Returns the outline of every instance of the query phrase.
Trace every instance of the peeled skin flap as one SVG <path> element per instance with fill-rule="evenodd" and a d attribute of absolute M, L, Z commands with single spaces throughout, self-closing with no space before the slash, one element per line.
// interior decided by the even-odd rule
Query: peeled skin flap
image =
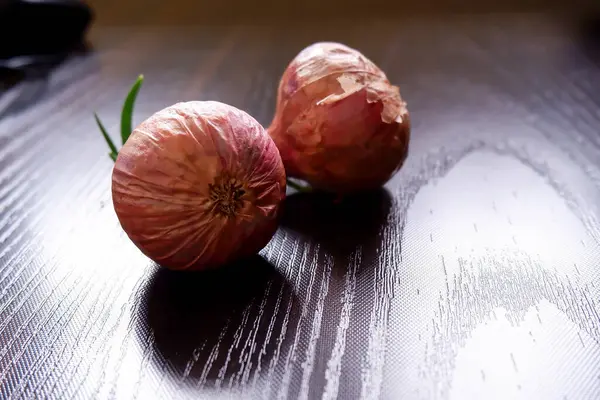
<path fill-rule="evenodd" d="M 407 156 L 410 136 L 410 122 L 406 104 L 400 96 L 398 87 L 391 85 L 382 71 L 359 52 L 341 44 L 325 42 L 312 45 L 303 50 L 289 65 L 284 73 L 279 86 L 276 113 L 269 130 L 280 151 L 288 176 L 304 179 L 313 186 L 325 190 L 343 193 L 377 188 L 386 183 L 402 166 Z"/>

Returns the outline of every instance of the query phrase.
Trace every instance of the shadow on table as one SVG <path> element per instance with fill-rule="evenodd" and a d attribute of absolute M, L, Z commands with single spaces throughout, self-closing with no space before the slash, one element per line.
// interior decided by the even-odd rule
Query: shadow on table
<path fill-rule="evenodd" d="M 308 240 L 320 246 L 319 253 L 330 255 L 332 263 L 330 272 L 323 256 L 309 271 L 314 277 L 312 297 L 307 305 L 308 315 L 321 314 L 322 332 L 333 332 L 321 337 L 314 347 L 319 360 L 333 360 L 340 344 L 334 331 L 339 333 L 339 327 L 347 323 L 348 331 L 344 337 L 343 360 L 348 376 L 360 376 L 368 349 L 370 320 L 377 298 L 376 286 L 384 283 L 377 279 L 381 274 L 381 269 L 393 267 L 380 259 L 389 245 L 384 230 L 392 223 L 393 199 L 388 191 L 384 188 L 347 197 L 337 203 L 331 195 L 320 193 L 302 193 L 289 196 L 285 202 L 281 225 L 296 240 Z M 323 361 L 314 366 L 313 378 L 308 393 L 308 398 L 320 398 L 327 385 L 327 374 L 328 364 Z M 361 391 L 360 380 L 352 379 L 339 386 L 339 398 L 351 398 Z M 317 309 L 319 290 L 326 286 L 326 301 Z"/>
<path fill-rule="evenodd" d="M 154 358 L 161 369 L 166 361 L 171 377 L 199 387 L 224 384 L 230 379 L 234 379 L 234 385 L 244 379 L 253 379 L 259 368 L 265 372 L 278 346 L 285 344 L 285 324 L 289 322 L 286 315 L 298 308 L 292 288 L 273 266 L 259 255 L 214 271 L 196 272 L 179 272 L 162 269 L 156 271 L 144 293 L 138 321 L 147 326 L 138 326 L 142 344 L 147 342 L 149 333 L 153 336 Z"/>
<path fill-rule="evenodd" d="M 344 258 L 349 256 L 360 247 L 367 257 L 374 257 L 374 253 L 380 245 L 381 238 L 379 234 L 386 225 L 388 217 L 392 209 L 392 198 L 390 193 L 384 188 L 346 197 L 337 202 L 332 195 L 320 192 L 308 193 L 299 193 L 289 196 L 286 200 L 281 224 L 285 228 L 290 229 L 312 239 L 321 245 L 324 250 L 336 257 Z"/>

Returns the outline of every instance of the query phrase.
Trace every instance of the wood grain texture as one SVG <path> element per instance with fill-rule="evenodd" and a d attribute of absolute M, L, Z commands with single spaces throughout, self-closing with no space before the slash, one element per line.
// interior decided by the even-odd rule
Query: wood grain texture
<path fill-rule="evenodd" d="M 598 29 L 577 20 L 539 14 L 494 14 L 471 16 L 342 19 L 326 24 L 237 23 L 206 26 L 98 26 L 90 35 L 93 51 L 72 58 L 47 74 L 12 86 L 0 96 L 0 398 L 5 399 L 115 399 L 194 398 L 305 399 L 596 398 L 600 396 L 600 53 Z M 135 111 L 136 124 L 160 108 L 185 100 L 218 100 L 246 110 L 265 125 L 271 121 L 278 79 L 287 63 L 300 49 L 316 40 L 338 40 L 361 50 L 385 70 L 406 98 L 414 125 L 408 162 L 384 189 L 335 204 L 323 196 L 290 193 L 279 232 L 258 257 L 208 274 L 180 274 L 159 269 L 138 252 L 120 228 L 110 200 L 111 161 L 92 117 L 96 110 L 116 138 L 120 107 L 127 89 L 140 72 L 146 76 Z"/>

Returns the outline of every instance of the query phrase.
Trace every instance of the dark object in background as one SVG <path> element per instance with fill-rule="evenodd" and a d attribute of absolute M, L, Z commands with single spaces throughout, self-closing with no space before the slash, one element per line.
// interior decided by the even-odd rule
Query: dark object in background
<path fill-rule="evenodd" d="M 0 56 L 0 68 L 18 69 L 40 64 L 52 64 L 58 62 L 73 50 L 81 46 L 85 32 L 93 18 L 93 14 L 89 6 L 82 1 L 76 0 L 0 0 Z"/>

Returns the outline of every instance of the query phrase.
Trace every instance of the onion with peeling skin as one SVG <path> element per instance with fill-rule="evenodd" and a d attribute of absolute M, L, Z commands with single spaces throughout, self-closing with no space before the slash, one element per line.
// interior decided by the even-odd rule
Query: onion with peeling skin
<path fill-rule="evenodd" d="M 281 158 L 275 144 L 260 124 L 248 114 L 232 106 L 213 101 L 176 103 L 154 114 L 136 128 L 118 154 L 112 177 L 112 191 L 114 208 L 122 227 L 134 244 L 147 256 L 162 266 L 172 269 L 209 269 L 256 253 L 268 243 L 277 229 L 280 205 L 285 196 L 286 178 Z"/>
<path fill-rule="evenodd" d="M 331 42 L 320 42 L 305 48 L 289 64 L 280 81 L 275 116 L 268 130 L 279 149 L 288 176 L 303 179 L 315 188 L 331 192 L 346 193 L 377 188 L 386 183 L 402 166 L 407 156 L 410 134 L 410 122 L 406 104 L 401 98 L 398 87 L 391 85 L 383 71 L 358 51 L 342 44 Z"/>

